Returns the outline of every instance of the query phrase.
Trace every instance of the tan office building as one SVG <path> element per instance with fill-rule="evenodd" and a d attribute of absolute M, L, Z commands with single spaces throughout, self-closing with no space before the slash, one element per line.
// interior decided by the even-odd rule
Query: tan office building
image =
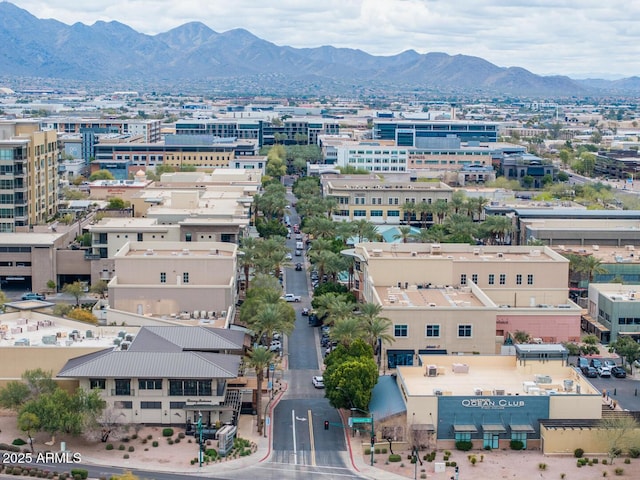
<path fill-rule="evenodd" d="M 391 318 L 394 343 L 382 345 L 381 358 L 387 369 L 401 365 L 413 365 L 419 354 L 442 353 L 471 353 L 490 354 L 499 353 L 516 331 L 525 331 L 538 343 L 553 343 L 577 340 L 580 335 L 580 308 L 568 300 L 568 260 L 547 247 L 475 246 L 464 244 L 414 244 L 362 243 L 343 253 L 354 257 L 354 290 L 360 300 L 383 306 L 382 316 Z"/>
<path fill-rule="evenodd" d="M 217 326 L 226 327 L 233 315 L 237 297 L 236 277 L 237 245 L 231 243 L 215 242 L 195 242 L 128 242 L 114 256 L 116 274 L 109 283 L 109 304 L 110 308 L 148 316 L 157 316 L 171 318 L 181 318 L 185 313 L 192 317 L 209 319 Z"/>

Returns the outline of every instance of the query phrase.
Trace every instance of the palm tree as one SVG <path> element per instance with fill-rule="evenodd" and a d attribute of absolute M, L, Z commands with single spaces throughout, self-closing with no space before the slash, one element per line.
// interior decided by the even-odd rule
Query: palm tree
<path fill-rule="evenodd" d="M 598 258 L 592 255 L 581 257 L 582 259 L 579 266 L 579 272 L 586 274 L 588 279 L 589 283 L 592 283 L 595 275 L 598 274 L 605 274 L 609 271 L 602 265 L 602 261 Z"/>
<path fill-rule="evenodd" d="M 438 199 L 432 206 L 434 215 L 438 218 L 438 224 L 442 224 L 445 217 L 448 213 L 450 209 L 447 201 L 443 199 Z"/>
<path fill-rule="evenodd" d="M 282 332 L 289 335 L 293 330 L 295 321 L 295 313 L 290 305 L 283 301 L 279 301 L 276 303 L 263 303 L 255 316 L 250 320 L 248 325 L 256 334 L 260 339 L 264 336 L 267 344 L 270 344 L 273 338 L 273 332 Z"/>
<path fill-rule="evenodd" d="M 410 238 L 414 241 L 420 243 L 428 243 L 434 240 L 430 229 L 426 228 L 422 228 L 417 232 L 411 233 Z"/>
<path fill-rule="evenodd" d="M 361 242 L 365 241 L 374 242 L 379 240 L 381 236 L 378 232 L 376 226 L 368 220 L 364 219 L 360 219 L 353 222 L 351 224 L 354 230 L 354 234 L 357 238 L 357 242 Z"/>
<path fill-rule="evenodd" d="M 375 354 L 378 341 L 390 344 L 396 339 L 389 333 L 392 323 L 390 319 L 381 316 L 382 310 L 382 306 L 374 303 L 365 303 L 359 306 L 360 318 L 362 321 L 362 327 L 364 331 L 365 340 L 370 344 Z"/>
<path fill-rule="evenodd" d="M 488 233 L 489 244 L 497 244 L 504 245 L 507 238 L 513 230 L 513 226 L 510 218 L 498 215 L 493 215 L 488 217 L 481 225 L 481 229 Z"/>
<path fill-rule="evenodd" d="M 411 238 L 412 231 L 412 227 L 408 225 L 406 226 L 402 226 L 398 227 L 398 233 L 394 234 L 393 238 L 394 240 L 401 239 L 403 244 L 404 243 L 408 243 L 408 239 Z"/>
<path fill-rule="evenodd" d="M 336 233 L 336 224 L 331 220 L 325 217 L 315 216 L 311 216 L 306 222 L 304 231 L 315 238 L 334 238 Z"/>
<path fill-rule="evenodd" d="M 458 243 L 468 243 L 475 244 L 475 237 L 477 229 L 469 217 L 461 214 L 451 214 L 445 221 L 443 225 L 445 229 L 448 233 L 447 238 L 447 242 Z"/>
<path fill-rule="evenodd" d="M 340 256 L 332 251 L 328 250 L 315 250 L 313 247 L 309 252 L 309 259 L 311 263 L 315 266 L 318 271 L 319 277 L 321 280 L 324 276 L 324 274 L 331 270 L 333 271 L 337 261 Z"/>
<path fill-rule="evenodd" d="M 331 329 L 330 334 L 331 340 L 337 342 L 347 348 L 356 340 L 362 338 L 364 334 L 362 326 L 359 319 L 353 315 L 349 315 L 335 320 Z"/>
<path fill-rule="evenodd" d="M 469 198 L 468 202 L 468 206 L 469 212 L 471 216 L 474 220 L 481 221 L 484 215 L 484 208 L 489 202 L 489 200 L 481 196 L 479 197 L 475 197 Z"/>
<path fill-rule="evenodd" d="M 466 198 L 466 193 L 462 190 L 457 190 L 452 194 L 452 198 L 450 204 L 453 213 L 458 214 L 462 212 L 465 208 Z"/>
<path fill-rule="evenodd" d="M 431 217 L 431 222 L 433 218 L 433 211 L 434 213 L 433 205 L 423 201 L 415 205 L 416 217 L 420 220 L 422 228 L 426 228 L 430 215 Z"/>
<path fill-rule="evenodd" d="M 404 218 L 405 223 L 410 225 L 412 220 L 412 218 L 416 213 L 416 208 L 415 203 L 411 202 L 405 202 L 402 206 L 401 208 L 403 212 Z"/>
<path fill-rule="evenodd" d="M 258 434 L 262 434 L 263 430 L 262 413 L 262 385 L 264 378 L 264 372 L 274 360 L 275 356 L 267 347 L 259 346 L 248 353 L 246 357 L 246 365 L 255 370 L 256 376 L 256 400 L 257 424 Z"/>
<path fill-rule="evenodd" d="M 319 318 L 325 318 L 324 323 L 327 324 L 331 324 L 340 319 L 353 315 L 354 304 L 347 300 L 346 294 L 328 293 L 315 299 L 317 312 Z"/>
<path fill-rule="evenodd" d="M 245 237 L 241 239 L 241 246 L 238 253 L 239 253 L 238 259 L 241 267 L 243 268 L 245 280 L 245 291 L 249 289 L 250 273 L 251 268 L 254 267 L 258 252 L 257 245 L 260 241 L 258 239 L 251 237 Z"/>

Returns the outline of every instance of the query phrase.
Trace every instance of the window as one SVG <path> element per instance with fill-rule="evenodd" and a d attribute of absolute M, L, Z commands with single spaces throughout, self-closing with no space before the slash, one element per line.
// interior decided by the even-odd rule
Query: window
<path fill-rule="evenodd" d="M 371 217 L 382 217 L 383 215 L 383 211 L 381 210 L 371 210 Z"/>
<path fill-rule="evenodd" d="M 521 285 L 522 283 L 522 274 L 517 274 L 516 277 L 516 283 L 517 285 Z"/>
<path fill-rule="evenodd" d="M 170 408 L 173 409 L 182 409 L 185 407 L 186 403 L 187 402 L 170 402 Z"/>
<path fill-rule="evenodd" d="M 488 284 L 490 285 L 494 285 L 495 281 L 495 275 L 493 274 L 489 274 L 488 277 Z"/>
<path fill-rule="evenodd" d="M 464 441 L 465 442 L 471 442 L 471 432 L 456 432 L 455 435 L 455 441 L 458 442 Z"/>
<path fill-rule="evenodd" d="M 366 217 L 366 210 L 354 210 L 354 217 Z"/>
<path fill-rule="evenodd" d="M 527 433 L 525 432 L 513 432 L 512 430 L 511 436 L 511 440 L 514 441 L 520 441 L 522 442 L 525 449 L 526 449 L 527 443 Z"/>
<path fill-rule="evenodd" d="M 189 272 L 184 272 L 183 275 L 183 283 L 189 283 Z"/>
<path fill-rule="evenodd" d="M 458 325 L 458 337 L 471 337 L 472 335 L 472 325 Z"/>
<path fill-rule="evenodd" d="M 131 395 L 130 379 L 115 379 L 115 395 Z"/>
<path fill-rule="evenodd" d="M 161 272 L 160 275 L 160 282 L 162 283 L 166 283 L 167 278 L 166 276 L 166 272 Z"/>
<path fill-rule="evenodd" d="M 527 284 L 529 285 L 533 285 L 534 283 L 534 275 L 532 274 L 528 274 L 527 277 Z"/>
<path fill-rule="evenodd" d="M 185 396 L 189 395 L 212 396 L 212 389 L 211 380 L 169 380 L 169 396 Z"/>
<path fill-rule="evenodd" d="M 426 329 L 425 334 L 426 337 L 440 337 L 440 325 L 426 325 Z"/>
<path fill-rule="evenodd" d="M 140 402 L 140 408 L 143 409 L 161 409 L 162 407 L 162 402 L 158 401 L 144 401 Z"/>
<path fill-rule="evenodd" d="M 143 240 L 143 233 L 137 233 L 137 241 L 142 242 Z"/>
<path fill-rule="evenodd" d="M 192 234 L 187 232 L 186 234 L 185 232 L 185 241 L 187 242 L 191 242 L 192 240 Z"/>
<path fill-rule="evenodd" d="M 467 283 L 467 275 L 465 274 L 461 274 L 460 279 L 460 284 L 462 285 L 466 285 Z"/>
<path fill-rule="evenodd" d="M 479 283 L 478 282 L 478 274 L 472 274 L 472 282 L 475 284 Z"/>
<path fill-rule="evenodd" d="M 395 325 L 394 328 L 394 336 L 397 337 L 407 337 L 408 335 L 408 326 L 406 325 Z"/>
<path fill-rule="evenodd" d="M 506 283 L 506 274 L 500 274 L 499 277 L 499 284 L 501 285 L 505 285 Z"/>
<path fill-rule="evenodd" d="M 139 379 L 139 390 L 162 390 L 162 379 Z"/>
<path fill-rule="evenodd" d="M 114 401 L 114 408 L 119 409 L 132 409 L 132 401 Z"/>
<path fill-rule="evenodd" d="M 399 217 L 400 215 L 400 211 L 398 210 L 388 210 L 387 212 L 387 216 L 390 217 Z"/>
<path fill-rule="evenodd" d="M 106 388 L 106 379 L 90 379 L 90 389 L 96 389 L 105 390 Z"/>

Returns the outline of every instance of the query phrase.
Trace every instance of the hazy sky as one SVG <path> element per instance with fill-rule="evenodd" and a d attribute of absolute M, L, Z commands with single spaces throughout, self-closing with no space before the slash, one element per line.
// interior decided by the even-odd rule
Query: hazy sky
<path fill-rule="evenodd" d="M 68 24 L 80 22 L 90 25 L 99 20 L 117 20 L 140 32 L 152 35 L 169 30 L 189 21 L 200 21 L 219 33 L 241 27 L 274 44 L 296 47 L 315 47 L 324 45 L 357 48 L 376 55 L 393 55 L 412 48 L 420 53 L 439 52 L 479 56 L 501 67 L 520 66 L 540 75 L 561 74 L 582 78 L 596 74 L 607 78 L 640 75 L 640 0 L 620 0 L 12 0 L 15 4 L 39 18 L 53 18 Z"/>

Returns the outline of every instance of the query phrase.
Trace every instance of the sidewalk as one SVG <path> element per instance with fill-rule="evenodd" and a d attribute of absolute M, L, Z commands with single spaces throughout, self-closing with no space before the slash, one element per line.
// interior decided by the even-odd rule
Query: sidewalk
<path fill-rule="evenodd" d="M 374 480 L 406 480 L 408 477 L 403 476 L 377 468 L 366 461 L 361 451 L 361 446 L 355 442 L 351 443 L 352 439 L 349 433 L 349 429 L 345 427 L 344 431 L 347 448 L 347 452 L 352 466 L 359 475 Z M 345 415 L 345 411 L 339 410 L 342 421 L 345 426 L 348 422 L 348 418 Z"/>

